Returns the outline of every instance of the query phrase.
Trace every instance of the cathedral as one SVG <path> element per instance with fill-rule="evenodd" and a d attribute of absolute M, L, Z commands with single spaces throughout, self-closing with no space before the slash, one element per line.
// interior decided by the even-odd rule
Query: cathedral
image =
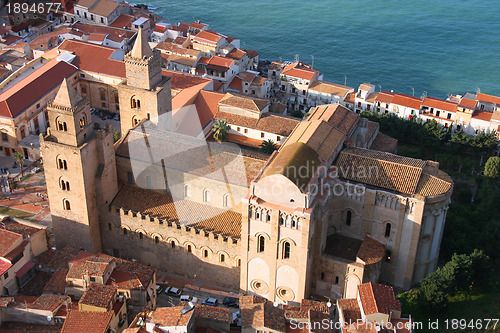
<path fill-rule="evenodd" d="M 210 137 L 214 119 L 228 118 L 232 134 L 244 135 L 231 122 L 265 118 L 266 108 L 254 108 L 259 102 L 244 98 L 222 105 L 214 92 L 201 90 L 190 96 L 189 89 L 183 90 L 184 105 L 196 106 L 196 111 L 185 107 L 181 113 L 172 101 L 171 78 L 162 72 L 159 51 L 150 48 L 145 38 L 140 33 L 133 48 L 124 58 L 125 78 L 115 85 L 120 116 L 121 139 L 114 144 L 111 127 L 100 128 L 92 123 L 89 98 L 83 97 L 81 76 L 63 80 L 54 100 L 48 105 L 49 129 L 40 140 L 57 248 L 69 246 L 135 260 L 167 271 L 243 293 L 259 295 L 276 302 L 298 304 L 303 299 L 317 294 L 332 299 L 355 297 L 357 286 L 367 282 L 383 282 L 408 290 L 436 268 L 446 215 L 453 187 L 452 179 L 439 169 L 438 163 L 395 155 L 380 142 L 392 140 L 379 132 L 378 124 L 368 121 L 340 104 L 316 106 L 302 122 L 291 122 L 287 117 L 276 117 L 268 126 L 289 129 L 278 150 L 269 155 L 232 144 L 215 142 Z"/>

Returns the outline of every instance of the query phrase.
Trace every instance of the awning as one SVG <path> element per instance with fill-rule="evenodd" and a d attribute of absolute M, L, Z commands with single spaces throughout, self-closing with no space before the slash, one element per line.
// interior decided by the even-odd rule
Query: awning
<path fill-rule="evenodd" d="M 25 275 L 35 264 L 34 262 L 30 261 L 26 263 L 20 270 L 16 272 L 16 276 L 19 278 Z"/>

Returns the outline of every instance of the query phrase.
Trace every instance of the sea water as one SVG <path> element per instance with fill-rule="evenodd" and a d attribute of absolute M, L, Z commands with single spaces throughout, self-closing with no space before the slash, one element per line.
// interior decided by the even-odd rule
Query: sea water
<path fill-rule="evenodd" d="M 165 22 L 177 23 L 182 21 L 191 22 L 197 19 L 210 25 L 209 29 L 241 39 L 241 48 L 258 50 L 262 59 L 292 61 L 297 57 L 322 72 L 325 80 L 355 87 L 367 81 L 377 86 L 377 90 L 391 90 L 417 96 L 424 95 L 445 98 L 450 94 L 480 91 L 486 93 L 500 95 L 500 0 L 341 0 L 308 0 L 259 0 L 241 1 L 219 0 L 135 0 L 134 3 L 145 3 L 158 14 L 163 16 Z"/>

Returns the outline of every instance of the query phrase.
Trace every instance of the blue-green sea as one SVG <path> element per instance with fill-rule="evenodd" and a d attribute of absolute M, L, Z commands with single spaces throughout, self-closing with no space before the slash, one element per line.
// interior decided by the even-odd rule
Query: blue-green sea
<path fill-rule="evenodd" d="M 301 61 L 311 63 L 314 55 L 314 67 L 322 72 L 325 80 L 343 84 L 347 75 L 347 85 L 355 87 L 364 82 L 369 82 L 384 90 L 414 94 L 419 97 L 425 92 L 430 96 L 443 98 L 452 93 L 475 92 L 479 87 L 481 92 L 500 95 L 500 0 L 342 0 L 273 0 L 232 1 L 228 0 L 136 0 L 135 3 L 145 3 L 168 22 L 174 23 L 198 19 L 210 25 L 210 29 L 241 39 L 241 47 L 260 51 L 261 59 L 280 60 L 294 60 L 297 53 Z"/>

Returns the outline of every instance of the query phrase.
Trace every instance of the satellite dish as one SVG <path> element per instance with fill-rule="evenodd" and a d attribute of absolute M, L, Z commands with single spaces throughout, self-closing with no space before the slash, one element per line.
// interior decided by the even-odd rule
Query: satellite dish
<path fill-rule="evenodd" d="M 327 306 L 329 309 L 332 305 L 331 302 L 327 302 Z"/>

